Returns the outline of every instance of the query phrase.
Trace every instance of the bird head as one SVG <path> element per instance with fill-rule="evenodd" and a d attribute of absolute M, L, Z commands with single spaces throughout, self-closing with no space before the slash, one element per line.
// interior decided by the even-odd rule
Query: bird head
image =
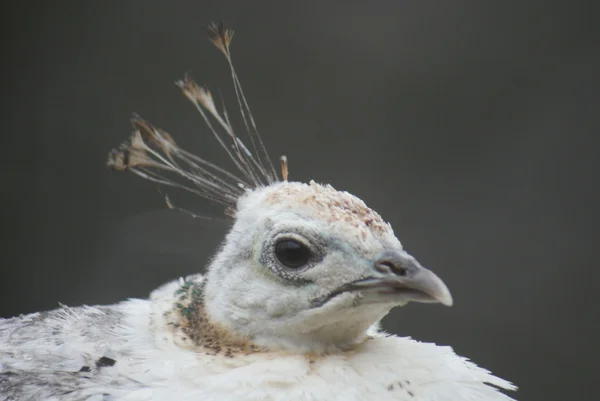
<path fill-rule="evenodd" d="M 453 304 L 450 292 L 440 278 L 420 264 L 404 250 L 389 224 L 357 197 L 314 182 L 308 184 L 283 181 L 249 192 L 239 199 L 235 222 L 222 247 L 210 265 L 205 286 L 205 308 L 211 319 L 228 330 L 251 340 L 258 345 L 309 352 L 323 351 L 332 348 L 347 348 L 364 339 L 368 328 L 388 313 L 391 308 L 411 302 Z"/>
<path fill-rule="evenodd" d="M 108 165 L 114 169 L 129 171 L 161 185 L 182 189 L 225 206 L 226 214 L 233 218 L 233 225 L 221 248 L 210 264 L 204 287 L 204 309 L 212 324 L 263 347 L 313 352 L 348 348 L 364 339 L 369 328 L 393 308 L 412 301 L 452 305 L 452 298 L 445 284 L 433 273 L 422 266 L 404 250 L 389 224 L 357 197 L 329 186 L 311 182 L 307 184 L 288 181 L 287 159 L 282 158 L 281 180 L 272 165 L 258 131 L 231 60 L 230 45 L 234 33 L 219 24 L 210 24 L 206 30 L 210 39 L 225 56 L 229 66 L 242 117 L 252 144 L 250 148 L 236 135 L 225 110 L 219 111 L 210 92 L 187 76 L 177 84 L 199 112 L 210 130 L 233 161 L 240 175 L 236 175 L 180 148 L 169 134 L 137 116 L 132 119 L 134 130 L 130 139 L 110 153 Z M 166 197 L 168 207 L 179 209 Z"/>

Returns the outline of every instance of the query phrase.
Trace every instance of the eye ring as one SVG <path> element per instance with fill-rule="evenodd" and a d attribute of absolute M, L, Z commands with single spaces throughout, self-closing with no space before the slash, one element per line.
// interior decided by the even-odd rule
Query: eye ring
<path fill-rule="evenodd" d="M 280 263 L 286 267 L 292 269 L 297 270 L 307 265 L 313 257 L 313 252 L 305 243 L 293 238 L 281 238 L 275 243 L 274 250 L 275 256 Z"/>

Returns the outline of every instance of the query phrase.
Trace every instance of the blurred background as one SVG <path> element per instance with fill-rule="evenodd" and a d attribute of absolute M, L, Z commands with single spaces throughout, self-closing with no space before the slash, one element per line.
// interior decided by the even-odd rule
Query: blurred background
<path fill-rule="evenodd" d="M 273 158 L 286 153 L 292 180 L 325 182 L 358 195 L 390 222 L 407 250 L 444 279 L 456 299 L 454 308 L 413 304 L 394 310 L 383 322 L 388 331 L 454 347 L 457 352 L 521 386 L 517 399 L 536 401 L 595 399 L 591 384 L 597 379 L 600 328 L 598 270 L 594 247 L 598 237 L 598 170 L 600 28 L 594 13 L 576 2 L 552 5 L 548 2 L 414 1 L 304 1 L 299 2 L 143 1 L 20 3 L 4 6 L 2 29 L 1 153 L 2 157 L 0 317 L 55 308 L 58 301 L 69 305 L 113 303 L 129 297 L 142 297 L 167 280 L 203 270 L 228 228 L 228 221 L 202 221 L 167 209 L 155 185 L 129 174 L 110 172 L 105 167 L 107 152 L 129 136 L 131 112 L 136 112 L 172 134 L 181 146 L 226 167 L 232 167 L 191 105 L 173 84 L 186 71 L 226 98 L 231 116 L 238 110 L 224 58 L 200 33 L 204 23 L 221 19 L 237 32 L 232 47 L 233 57 L 260 130 Z M 220 218 L 222 210 L 202 200 L 181 200 L 194 211 Z"/>

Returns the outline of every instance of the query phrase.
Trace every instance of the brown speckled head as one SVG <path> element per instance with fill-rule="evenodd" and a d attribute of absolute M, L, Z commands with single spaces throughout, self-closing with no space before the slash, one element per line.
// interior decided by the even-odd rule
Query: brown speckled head
<path fill-rule="evenodd" d="M 330 232 L 332 236 L 349 241 L 353 247 L 361 248 L 367 254 L 377 253 L 386 248 L 401 248 L 400 242 L 395 236 L 391 226 L 375 211 L 367 206 L 360 198 L 347 192 L 337 190 L 330 185 L 319 184 L 313 181 L 309 183 L 291 182 L 284 181 L 248 192 L 239 199 L 237 206 L 236 219 L 251 224 L 256 224 L 257 219 L 263 221 L 267 226 L 284 224 L 289 220 L 285 216 L 297 221 L 303 220 L 322 233 Z"/>
<path fill-rule="evenodd" d="M 278 207 L 284 206 L 292 210 L 297 210 L 303 208 L 311 209 L 313 214 L 328 223 L 342 222 L 357 229 L 363 229 L 386 234 L 391 228 L 389 224 L 383 220 L 379 214 L 370 208 L 359 198 L 347 192 L 334 189 L 331 185 L 322 185 L 312 181 L 308 184 L 296 182 L 284 182 L 279 185 L 270 187 L 265 189 L 265 203 Z"/>
<path fill-rule="evenodd" d="M 387 313 L 391 308 L 411 301 L 451 303 L 451 297 L 443 282 L 403 250 L 390 225 L 356 196 L 327 185 L 283 181 L 248 191 L 238 200 L 234 223 L 221 248 L 209 267 L 204 296 L 207 316 L 212 320 L 250 339 L 259 346 L 312 351 L 337 347 L 344 348 L 363 340 L 368 327 Z"/>

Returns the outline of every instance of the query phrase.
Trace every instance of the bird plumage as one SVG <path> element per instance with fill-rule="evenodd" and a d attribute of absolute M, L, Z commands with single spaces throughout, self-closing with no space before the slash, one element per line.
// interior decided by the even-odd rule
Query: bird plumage
<path fill-rule="evenodd" d="M 394 307 L 413 302 L 452 304 L 452 296 L 442 280 L 405 251 L 389 223 L 354 195 L 317 183 L 287 182 L 287 159 L 282 159 L 282 180 L 278 180 L 266 153 L 231 62 L 229 48 L 233 34 L 219 25 L 209 26 L 211 40 L 227 58 L 246 127 L 252 141 L 252 152 L 234 133 L 227 115 L 219 113 L 209 92 L 188 78 L 178 83 L 235 162 L 241 178 L 179 148 L 170 135 L 135 116 L 132 139 L 110 154 L 109 165 L 118 170 L 127 170 L 164 185 L 180 188 L 226 206 L 226 213 L 234 218 L 232 227 L 204 275 L 196 275 L 171 282 L 154 291 L 148 300 L 131 299 L 111 306 L 61 308 L 51 311 L 0 320 L 0 400 L 181 400 L 316 400 L 510 401 L 499 389 L 514 390 L 515 386 L 455 354 L 451 348 L 390 335 L 380 330 L 377 323 Z M 211 120 L 225 132 L 221 137 Z M 167 196 L 168 206 L 175 207 Z"/>
<path fill-rule="evenodd" d="M 216 330 L 206 336 L 196 337 L 187 333 L 190 326 L 186 318 L 201 308 L 202 291 L 205 284 L 201 274 L 169 283 L 154 291 L 148 300 L 132 299 L 112 306 L 71 308 L 64 306 L 56 310 L 7 319 L 0 322 L 0 400 L 44 400 L 261 400 L 441 400 L 507 400 L 511 399 L 485 383 L 511 390 L 512 385 L 453 353 L 450 347 L 444 347 L 386 334 L 373 327 L 366 333 L 364 341 L 347 351 L 327 354 L 290 352 L 285 350 L 270 351 L 244 342 L 232 342 Z M 109 363 L 98 363 L 104 357 Z"/>

